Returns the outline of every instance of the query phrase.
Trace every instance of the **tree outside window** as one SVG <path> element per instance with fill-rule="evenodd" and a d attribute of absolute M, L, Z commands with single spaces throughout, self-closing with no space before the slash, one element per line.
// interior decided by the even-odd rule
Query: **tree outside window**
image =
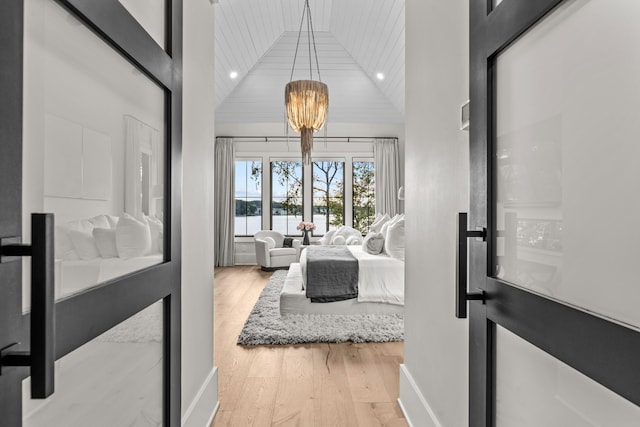
<path fill-rule="evenodd" d="M 344 162 L 330 161 L 314 161 L 312 170 L 313 178 L 313 221 L 316 226 L 314 233 L 316 235 L 323 235 L 328 231 L 344 225 Z"/>
<path fill-rule="evenodd" d="M 353 165 L 353 227 L 365 234 L 366 234 L 375 217 L 375 165 L 373 161 L 355 161 Z"/>
<path fill-rule="evenodd" d="M 271 229 L 286 235 L 290 235 L 299 234 L 296 227 L 302 219 L 303 211 L 303 173 L 302 162 L 298 161 L 273 161 L 271 164 Z"/>

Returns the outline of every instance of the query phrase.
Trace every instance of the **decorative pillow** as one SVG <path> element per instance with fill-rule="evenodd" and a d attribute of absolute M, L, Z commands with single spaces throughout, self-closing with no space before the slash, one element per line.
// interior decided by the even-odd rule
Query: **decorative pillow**
<path fill-rule="evenodd" d="M 386 238 L 387 229 L 392 225 L 404 218 L 404 214 L 396 214 L 396 215 L 384 223 L 380 230 L 380 231 L 385 237 Z"/>
<path fill-rule="evenodd" d="M 362 235 L 360 231 L 356 230 L 352 227 L 348 226 L 341 226 L 333 232 L 331 239 L 328 244 L 336 245 L 353 244 L 362 244 Z M 355 238 L 350 240 L 353 243 L 347 243 L 351 237 Z M 336 239 L 340 237 L 343 239 Z M 344 239 L 344 242 L 341 240 Z"/>
<path fill-rule="evenodd" d="M 73 245 L 75 251 L 81 260 L 89 260 L 94 259 L 99 257 L 99 253 L 97 248 L 91 231 L 69 230 L 69 237 Z"/>
<path fill-rule="evenodd" d="M 379 232 L 383 234 L 383 236 L 386 236 L 387 232 L 388 229 L 391 224 L 391 220 L 390 220 L 385 223 L 384 223 L 382 227 L 381 227 Z M 372 229 L 371 231 L 373 231 Z"/>
<path fill-rule="evenodd" d="M 344 245 L 346 244 L 346 240 L 344 236 L 340 235 L 336 235 L 332 240 L 332 245 Z"/>
<path fill-rule="evenodd" d="M 361 245 L 363 241 L 361 240 L 363 239 L 358 236 L 350 236 L 346 238 L 346 242 L 345 240 L 346 245 Z"/>
<path fill-rule="evenodd" d="M 369 231 L 374 232 L 380 232 L 385 223 L 387 223 L 390 219 L 390 218 L 388 214 L 384 214 L 384 215 L 377 216 L 373 223 L 369 226 Z"/>
<path fill-rule="evenodd" d="M 384 251 L 391 257 L 404 261 L 405 255 L 405 229 L 404 218 L 400 219 L 388 227 L 384 242 Z"/>
<path fill-rule="evenodd" d="M 132 258 L 146 255 L 151 251 L 151 236 L 148 223 L 139 220 L 130 215 L 125 213 L 120 219 L 116 227 L 116 245 L 119 258 Z"/>
<path fill-rule="evenodd" d="M 98 215 L 89 219 L 89 223 L 93 225 L 93 227 L 104 228 L 111 228 L 111 227 L 106 215 Z"/>
<path fill-rule="evenodd" d="M 105 216 L 109 224 L 109 228 L 115 229 L 119 220 L 119 217 L 106 214 Z"/>
<path fill-rule="evenodd" d="M 75 251 L 73 244 L 69 236 L 70 231 L 67 227 L 61 226 L 55 226 L 55 237 L 54 241 L 55 249 L 55 256 L 57 259 L 68 260 L 76 260 L 80 259 L 78 255 Z"/>
<path fill-rule="evenodd" d="M 76 260 L 80 259 L 79 255 L 76 253 L 75 248 L 69 236 L 69 232 L 73 230 L 91 233 L 91 232 L 94 227 L 87 219 L 83 220 L 77 220 L 68 222 L 56 227 L 55 232 L 55 256 L 60 259 L 67 260 Z"/>
<path fill-rule="evenodd" d="M 378 232 L 371 232 L 364 238 L 363 245 L 363 249 L 367 252 L 374 255 L 380 254 L 382 252 L 384 245 L 384 241 L 385 239 L 383 234 Z"/>
<path fill-rule="evenodd" d="M 267 246 L 269 250 L 275 248 L 276 246 L 275 240 L 271 237 L 268 236 L 263 238 L 263 239 L 267 244 Z"/>
<path fill-rule="evenodd" d="M 162 222 L 158 219 L 153 217 L 145 217 L 149 225 L 150 232 L 151 238 L 151 253 L 162 253 L 163 249 L 163 243 L 162 239 L 163 231 L 163 226 Z"/>
<path fill-rule="evenodd" d="M 336 231 L 337 230 L 328 230 L 323 237 L 319 240 L 321 245 L 327 245 L 331 244 L 331 242 Z"/>
<path fill-rule="evenodd" d="M 99 253 L 102 258 L 111 258 L 118 257 L 118 253 L 116 243 L 116 230 L 114 229 L 97 227 L 93 229 L 93 236 L 97 249 Z"/>

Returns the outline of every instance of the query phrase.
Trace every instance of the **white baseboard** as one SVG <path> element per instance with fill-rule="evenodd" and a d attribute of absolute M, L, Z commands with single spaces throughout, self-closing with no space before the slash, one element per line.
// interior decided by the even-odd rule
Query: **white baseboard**
<path fill-rule="evenodd" d="M 182 417 L 181 424 L 184 427 L 209 427 L 211 424 L 219 406 L 218 397 L 218 376 L 217 367 L 214 367 L 210 372 L 196 395 Z"/>
<path fill-rule="evenodd" d="M 431 427 L 442 427 L 440 423 L 421 392 L 407 368 L 405 364 L 400 364 L 400 395 L 398 402 L 405 417 L 410 427 L 418 426 Z"/>

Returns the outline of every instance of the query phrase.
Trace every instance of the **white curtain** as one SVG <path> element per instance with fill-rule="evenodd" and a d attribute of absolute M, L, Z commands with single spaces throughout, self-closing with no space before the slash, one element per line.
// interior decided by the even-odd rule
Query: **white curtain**
<path fill-rule="evenodd" d="M 234 194 L 235 190 L 234 181 L 235 176 L 234 147 L 232 138 L 216 138 L 215 149 L 215 163 L 214 218 L 215 223 L 214 230 L 216 243 L 215 244 L 215 266 L 230 266 L 234 265 L 234 239 L 235 199 Z"/>
<path fill-rule="evenodd" d="M 387 214 L 394 217 L 398 212 L 398 203 L 397 194 L 400 184 L 398 166 L 399 162 L 397 144 L 397 139 L 375 139 L 374 144 L 375 178 L 375 197 L 376 213 Z"/>

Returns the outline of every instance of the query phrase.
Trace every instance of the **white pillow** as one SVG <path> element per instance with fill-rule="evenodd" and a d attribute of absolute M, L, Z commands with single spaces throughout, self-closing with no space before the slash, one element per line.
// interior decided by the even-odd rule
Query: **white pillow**
<path fill-rule="evenodd" d="M 89 260 L 94 259 L 99 257 L 99 253 L 97 248 L 91 231 L 69 230 L 69 237 L 79 258 L 83 260 Z"/>
<path fill-rule="evenodd" d="M 118 256 L 125 259 L 143 256 L 149 253 L 151 249 L 151 236 L 148 223 L 139 220 L 126 213 L 120 219 L 116 227 L 116 244 Z"/>
<path fill-rule="evenodd" d="M 362 238 L 361 238 L 358 236 L 352 236 L 354 235 L 347 237 L 345 242 L 347 246 L 348 245 L 361 245 L 362 243 Z"/>
<path fill-rule="evenodd" d="M 332 245 L 345 245 L 346 243 L 346 239 L 341 235 L 336 235 L 332 240 Z"/>
<path fill-rule="evenodd" d="M 376 218 L 373 223 L 369 226 L 369 231 L 374 232 L 380 232 L 385 223 L 387 223 L 390 219 L 389 215 L 385 213 L 384 215 L 376 216 Z"/>
<path fill-rule="evenodd" d="M 388 222 L 384 223 L 382 227 L 381 227 L 379 232 L 384 236 L 386 237 L 387 231 L 390 225 L 391 225 L 391 221 L 386 221 Z M 376 231 L 374 230 L 370 230 L 374 232 Z"/>
<path fill-rule="evenodd" d="M 55 247 L 55 256 L 57 259 L 68 260 L 76 260 L 80 259 L 78 255 L 75 251 L 73 244 L 69 236 L 70 229 L 66 227 L 62 226 L 55 226 L 55 239 L 54 243 Z"/>
<path fill-rule="evenodd" d="M 363 245 L 363 249 L 368 253 L 375 255 L 379 254 L 382 252 L 384 245 L 384 237 L 382 233 L 376 232 L 371 232 L 364 238 Z"/>
<path fill-rule="evenodd" d="M 389 227 L 397 222 L 402 219 L 404 219 L 404 214 L 396 214 L 395 216 L 384 223 L 380 230 L 380 232 L 385 236 L 385 240 L 386 238 L 387 231 Z"/>
<path fill-rule="evenodd" d="M 102 258 L 111 258 L 118 257 L 118 253 L 116 243 L 116 230 L 114 229 L 97 227 L 98 228 L 94 228 L 92 233 L 94 238 L 95 244 L 99 253 Z"/>
<path fill-rule="evenodd" d="M 404 261 L 405 257 L 405 229 L 404 218 L 401 219 L 392 224 L 388 227 L 384 242 L 384 251 L 391 257 Z"/>
<path fill-rule="evenodd" d="M 145 217 L 149 225 L 150 232 L 151 238 L 151 253 L 162 253 L 163 249 L 163 224 L 159 219 L 151 217 Z"/>
<path fill-rule="evenodd" d="M 267 247 L 268 249 L 272 249 L 275 248 L 276 244 L 274 239 L 271 237 L 268 236 L 263 238 L 263 240 L 267 243 Z"/>
<path fill-rule="evenodd" d="M 81 231 L 90 233 L 94 227 L 87 219 L 81 220 L 71 221 L 56 227 L 55 232 L 55 256 L 60 259 L 67 260 L 76 260 L 80 259 L 69 236 L 69 232 L 72 230 Z"/>
<path fill-rule="evenodd" d="M 111 227 L 106 215 L 98 215 L 89 219 L 89 223 L 93 225 L 93 227 L 106 228 L 111 228 Z"/>
<path fill-rule="evenodd" d="M 119 217 L 106 214 L 105 216 L 109 224 L 109 228 L 115 229 L 119 220 Z"/>
<path fill-rule="evenodd" d="M 336 231 L 337 230 L 328 230 L 323 237 L 319 240 L 321 245 L 327 245 L 331 244 L 332 239 Z"/>

